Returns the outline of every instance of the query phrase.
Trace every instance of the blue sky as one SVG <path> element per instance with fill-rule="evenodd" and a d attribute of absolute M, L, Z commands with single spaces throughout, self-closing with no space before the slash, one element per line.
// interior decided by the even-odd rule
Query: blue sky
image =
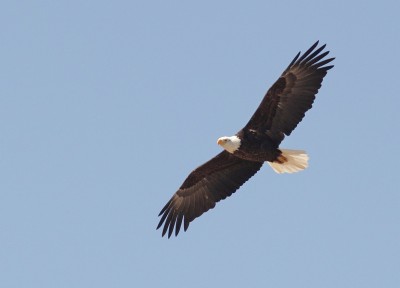
<path fill-rule="evenodd" d="M 400 159 L 399 72 L 399 3 L 391 1 L 209 1 L 4 1 L 0 10 L 0 176 L 0 287 L 326 287 L 400 287 L 400 198 L 397 172 Z M 216 138 L 234 134 L 247 122 L 267 90 L 299 50 L 304 51 L 317 40 L 325 43 L 336 60 L 325 80 L 313 108 L 291 136 L 285 139 L 281 147 L 308 150 L 311 166 L 304 172 L 291 175 L 277 175 L 267 165 L 236 193 L 193 222 L 188 231 L 168 240 L 155 230 L 158 213 L 190 171 L 219 152 Z"/>

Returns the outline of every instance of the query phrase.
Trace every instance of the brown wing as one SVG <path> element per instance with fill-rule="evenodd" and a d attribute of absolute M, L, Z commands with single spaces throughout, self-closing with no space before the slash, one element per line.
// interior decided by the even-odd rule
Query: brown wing
<path fill-rule="evenodd" d="M 229 196 L 233 193 L 259 170 L 263 163 L 247 161 L 236 157 L 225 151 L 223 151 L 215 157 L 193 171 L 186 179 L 182 185 L 160 212 L 161 219 L 157 227 L 158 230 L 165 221 L 164 227 L 162 233 L 163 237 L 168 230 L 168 238 L 171 236 L 175 226 L 175 235 L 178 235 L 183 220 L 184 223 L 184 230 L 186 231 L 190 222 L 210 209 L 214 208 L 217 202 Z"/>
<path fill-rule="evenodd" d="M 245 129 L 250 129 L 265 133 L 271 136 L 279 143 L 283 140 L 284 135 L 290 135 L 297 125 L 303 118 L 306 111 L 310 109 L 324 77 L 333 66 L 324 66 L 335 58 L 323 59 L 328 55 L 329 51 L 321 53 L 326 45 L 324 45 L 314 51 L 318 44 L 318 40 L 314 45 L 301 56 L 299 52 L 279 78 L 268 91 L 264 97 L 260 105 L 248 123 L 246 124 Z"/>

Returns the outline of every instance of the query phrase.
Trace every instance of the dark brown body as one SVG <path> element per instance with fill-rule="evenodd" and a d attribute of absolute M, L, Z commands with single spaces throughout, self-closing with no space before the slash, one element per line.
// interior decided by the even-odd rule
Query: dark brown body
<path fill-rule="evenodd" d="M 255 131 L 243 129 L 235 135 L 241 139 L 241 145 L 238 150 L 233 153 L 233 155 L 242 159 L 252 161 L 259 162 L 263 162 L 267 161 L 272 162 L 276 161 L 281 154 L 281 152 L 278 148 L 278 144 L 267 135 L 259 133 Z"/>

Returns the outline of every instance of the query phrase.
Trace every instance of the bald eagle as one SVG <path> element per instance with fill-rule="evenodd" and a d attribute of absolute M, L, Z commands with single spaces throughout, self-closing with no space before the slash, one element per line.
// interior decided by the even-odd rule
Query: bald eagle
<path fill-rule="evenodd" d="M 192 171 L 177 191 L 159 213 L 160 219 L 157 230 L 163 225 L 162 237 L 168 232 L 168 239 L 172 234 L 174 229 L 177 236 L 183 223 L 185 232 L 192 221 L 210 209 L 214 208 L 217 202 L 228 197 L 256 173 L 266 161 L 276 173 L 291 173 L 300 171 L 308 167 L 308 157 L 305 151 L 281 149 L 279 146 L 285 136 L 289 136 L 303 118 L 306 112 L 311 108 L 316 95 L 327 72 L 334 65 L 328 65 L 334 58 L 325 59 L 329 51 L 322 52 L 326 45 L 317 48 L 318 40 L 303 55 L 299 52 L 277 80 L 267 92 L 258 108 L 244 128 L 233 136 L 218 138 L 217 143 L 225 149 L 212 159 Z"/>

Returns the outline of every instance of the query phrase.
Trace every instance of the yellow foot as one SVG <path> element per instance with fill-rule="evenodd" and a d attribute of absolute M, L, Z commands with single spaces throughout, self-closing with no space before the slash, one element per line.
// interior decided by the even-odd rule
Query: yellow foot
<path fill-rule="evenodd" d="M 281 154 L 281 156 L 280 154 L 274 162 L 278 162 L 278 163 L 282 164 L 288 161 L 286 157 Z"/>

